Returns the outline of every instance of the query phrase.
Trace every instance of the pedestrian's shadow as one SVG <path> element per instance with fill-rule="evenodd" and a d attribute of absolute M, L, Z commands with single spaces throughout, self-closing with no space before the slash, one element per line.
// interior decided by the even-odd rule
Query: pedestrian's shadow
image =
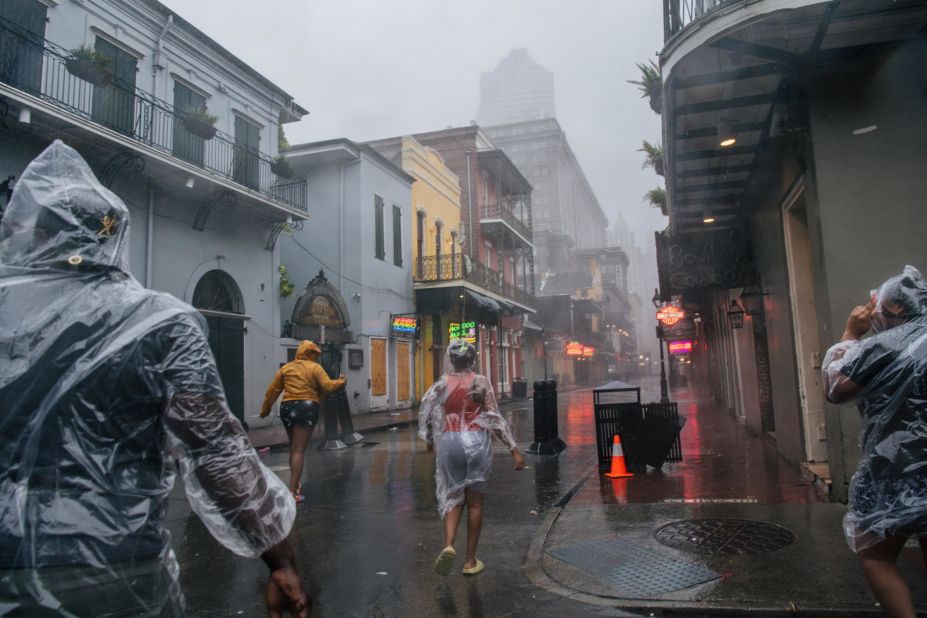
<path fill-rule="evenodd" d="M 458 616 L 458 612 L 454 598 L 453 592 L 445 579 L 438 585 L 435 591 L 435 596 L 436 604 L 441 612 L 441 616 Z"/>
<path fill-rule="evenodd" d="M 444 581 L 438 585 L 435 591 L 435 599 L 442 616 L 459 616 L 463 615 L 472 618 L 484 618 L 484 613 L 482 599 L 478 578 L 471 577 L 466 579 L 467 611 L 463 614 L 458 610 L 453 591 L 446 581 Z"/>
<path fill-rule="evenodd" d="M 484 614 L 479 582 L 479 577 L 469 577 L 467 584 L 467 597 L 469 609 L 469 618 L 483 618 Z"/>

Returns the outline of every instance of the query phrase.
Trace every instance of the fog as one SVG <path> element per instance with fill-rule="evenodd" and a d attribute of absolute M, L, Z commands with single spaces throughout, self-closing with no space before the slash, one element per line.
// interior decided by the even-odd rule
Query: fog
<path fill-rule="evenodd" d="M 641 170 L 642 154 L 637 152 L 642 140 L 661 141 L 659 116 L 653 113 L 630 80 L 639 78 L 635 63 L 653 59 L 662 45 L 662 5 L 658 2 L 621 2 L 614 0 L 584 0 L 572 3 L 549 0 L 333 0 L 162 0 L 162 2 L 285 90 L 311 114 L 299 123 L 285 126 L 290 143 L 345 137 L 359 141 L 466 125 L 478 114 L 480 73 L 494 69 L 511 48 L 525 48 L 536 61 L 555 73 L 557 116 L 610 222 L 620 209 L 641 245 L 652 244 L 652 230 L 664 228 L 666 220 L 642 201 L 643 194 L 663 181 L 650 170 Z"/>

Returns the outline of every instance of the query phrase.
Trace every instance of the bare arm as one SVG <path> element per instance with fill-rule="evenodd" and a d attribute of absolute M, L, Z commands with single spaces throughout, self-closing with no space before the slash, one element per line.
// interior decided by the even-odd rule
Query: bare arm
<path fill-rule="evenodd" d="M 284 389 L 283 375 L 282 370 L 278 370 L 266 391 L 262 407 L 260 413 L 261 418 L 267 417 L 272 407 Z"/>

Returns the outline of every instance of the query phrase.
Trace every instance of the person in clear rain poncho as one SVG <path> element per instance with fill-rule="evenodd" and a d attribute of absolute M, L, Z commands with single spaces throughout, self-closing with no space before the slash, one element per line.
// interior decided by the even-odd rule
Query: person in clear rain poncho
<path fill-rule="evenodd" d="M 484 565 L 475 555 L 481 530 L 483 497 L 493 458 L 492 435 L 496 436 L 510 451 L 514 459 L 516 470 L 523 470 L 525 465 L 509 426 L 501 415 L 489 379 L 474 372 L 477 354 L 476 347 L 464 340 L 451 340 L 445 355 L 445 373 L 424 395 L 420 406 L 419 436 L 427 442 L 429 451 L 436 451 L 436 494 L 439 512 L 444 521 L 445 533 L 445 546 L 435 562 L 435 571 L 444 577 L 450 573 L 457 554 L 453 546 L 465 503 L 468 514 L 467 553 L 462 572 L 471 576 L 483 571 Z"/>
<path fill-rule="evenodd" d="M 178 616 L 184 614 L 176 561 L 165 525 L 166 504 L 178 467 L 192 508 L 216 539 L 239 556 L 262 557 L 272 572 L 266 588 L 268 606 L 284 603 L 303 617 L 309 602 L 302 588 L 287 537 L 295 516 L 295 504 L 286 485 L 261 464 L 242 427 L 229 411 L 201 318 L 193 308 L 169 295 L 144 289 L 130 274 L 127 266 L 128 210 L 119 198 L 101 185 L 76 151 L 56 140 L 24 171 L 0 226 L 0 572 L 0 615 L 119 616 Z"/>
<path fill-rule="evenodd" d="M 855 307 L 850 315 L 841 341 L 830 348 L 821 367 L 827 399 L 835 404 L 857 399 L 862 418 L 861 446 L 862 455 L 849 487 L 849 509 L 844 520 L 844 531 L 849 545 L 859 556 L 868 582 L 883 608 L 891 616 L 914 616 L 913 599 L 896 561 L 908 537 L 918 536 L 922 552 L 927 560 L 927 282 L 915 268 L 907 266 L 902 273 L 889 279 L 871 294 L 868 305 Z M 874 335 L 861 339 L 871 328 Z"/>

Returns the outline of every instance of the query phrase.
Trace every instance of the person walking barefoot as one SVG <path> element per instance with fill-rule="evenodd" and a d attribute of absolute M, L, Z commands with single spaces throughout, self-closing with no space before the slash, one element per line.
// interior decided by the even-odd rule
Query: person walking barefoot
<path fill-rule="evenodd" d="M 513 457 L 516 470 L 524 470 L 525 463 L 508 424 L 501 415 L 489 379 L 474 372 L 477 351 L 472 344 L 460 339 L 450 341 L 445 357 L 445 372 L 423 397 L 419 421 L 419 436 L 426 441 L 428 452 L 436 452 L 436 494 L 439 513 L 444 521 L 444 548 L 437 557 L 434 567 L 436 573 L 442 576 L 450 574 L 457 556 L 454 544 L 465 505 L 467 509 L 467 547 L 462 573 L 466 575 L 476 575 L 484 570 L 485 564 L 475 556 L 482 526 L 484 495 L 493 457 L 492 440 L 493 435 L 508 447 Z"/>

